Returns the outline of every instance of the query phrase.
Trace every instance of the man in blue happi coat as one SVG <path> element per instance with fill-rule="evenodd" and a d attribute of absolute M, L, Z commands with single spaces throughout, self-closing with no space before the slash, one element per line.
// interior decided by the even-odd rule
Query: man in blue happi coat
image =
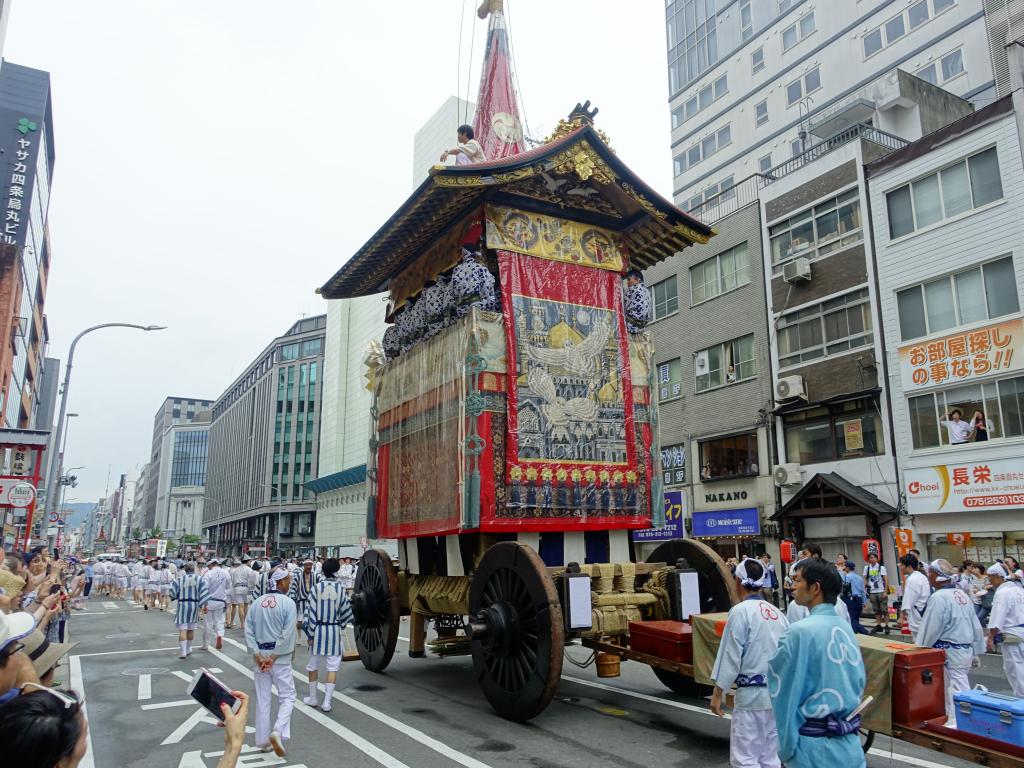
<path fill-rule="evenodd" d="M 866 765 L 858 734 L 860 716 L 852 714 L 859 704 L 863 693 L 866 674 L 862 656 L 850 624 L 837 615 L 835 603 L 842 586 L 842 579 L 834 565 L 817 558 L 808 558 L 795 564 L 791 570 L 794 600 L 811 610 L 807 618 L 790 626 L 779 642 L 778 650 L 769 662 L 768 686 L 777 725 L 780 761 L 789 768 L 819 768 L 825 766 L 862 767 Z"/>
<path fill-rule="evenodd" d="M 179 634 L 180 658 L 184 659 L 191 654 L 195 628 L 201 611 L 208 601 L 209 595 L 205 582 L 195 574 L 195 565 L 191 562 L 184 565 L 182 571 L 171 585 L 170 600 L 177 601 L 175 621 Z"/>
<path fill-rule="evenodd" d="M 343 634 L 345 626 L 352 623 L 352 613 L 345 589 L 337 579 L 340 563 L 336 558 L 330 558 L 323 565 L 322 573 L 324 578 L 312 587 L 305 604 L 305 619 L 303 628 L 308 640 L 310 657 L 306 667 L 309 683 L 309 696 L 302 701 L 311 706 L 317 706 L 317 684 L 320 663 L 325 662 L 327 673 L 325 688 L 325 696 L 321 709 L 326 712 L 330 711 L 337 673 L 343 653 Z"/>
<path fill-rule="evenodd" d="M 255 722 L 256 734 L 256 746 L 266 752 L 273 750 L 280 758 L 285 755 L 284 742 L 290 738 L 290 719 L 296 696 L 291 664 L 296 638 L 296 610 L 294 601 L 287 595 L 290 584 L 290 575 L 286 567 L 280 566 L 269 573 L 267 593 L 253 600 L 245 620 L 244 627 L 247 648 L 253 656 L 255 666 L 254 673 L 255 699 L 257 707 Z M 273 684 L 278 688 L 279 709 L 272 731 L 270 725 Z"/>

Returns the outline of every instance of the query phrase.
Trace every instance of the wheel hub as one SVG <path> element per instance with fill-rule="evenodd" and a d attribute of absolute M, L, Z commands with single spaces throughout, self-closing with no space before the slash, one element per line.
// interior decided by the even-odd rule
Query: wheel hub
<path fill-rule="evenodd" d="M 508 601 L 499 601 L 481 609 L 471 620 L 467 630 L 471 640 L 479 641 L 488 652 L 494 656 L 509 657 L 520 644 L 520 628 L 518 612 Z"/>
<path fill-rule="evenodd" d="M 355 623 L 362 626 L 366 626 L 372 623 L 377 614 L 378 599 L 375 593 L 369 590 L 363 590 L 352 594 L 350 598 L 351 607 Z"/>

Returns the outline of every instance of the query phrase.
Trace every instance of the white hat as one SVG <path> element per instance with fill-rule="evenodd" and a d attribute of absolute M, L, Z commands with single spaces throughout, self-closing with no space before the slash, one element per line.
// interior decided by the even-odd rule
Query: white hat
<path fill-rule="evenodd" d="M 1005 579 L 1009 576 L 1004 564 L 997 562 L 987 568 L 986 573 L 988 575 L 992 575 L 999 576 Z"/>
<path fill-rule="evenodd" d="M 11 643 L 29 635 L 35 627 L 36 622 L 32 614 L 25 612 L 17 612 L 8 614 L 0 613 L 0 651 Z"/>

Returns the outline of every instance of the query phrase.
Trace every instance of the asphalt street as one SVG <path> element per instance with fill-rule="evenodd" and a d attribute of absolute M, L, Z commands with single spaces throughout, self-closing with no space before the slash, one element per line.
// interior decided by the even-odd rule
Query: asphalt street
<path fill-rule="evenodd" d="M 581 669 L 566 662 L 556 699 L 542 715 L 523 726 L 496 717 L 474 683 L 469 657 L 410 659 L 401 639 L 393 662 L 383 674 L 370 673 L 358 662 L 342 665 L 332 712 L 325 714 L 304 704 L 306 650 L 299 649 L 294 664 L 299 701 L 292 719 L 292 735 L 286 759 L 248 749 L 238 765 L 318 768 L 322 766 L 382 766 L 398 768 L 533 766 L 537 768 L 649 768 L 653 766 L 727 766 L 729 722 L 709 713 L 707 702 L 684 698 L 664 689 L 647 666 L 624 662 L 621 677 L 599 681 L 593 666 Z M 142 610 L 134 604 L 96 599 L 71 619 L 72 639 L 79 643 L 57 676 L 85 696 L 91 747 L 82 767 L 202 768 L 215 766 L 223 746 L 222 732 L 185 691 L 195 670 L 205 665 L 230 686 L 252 693 L 251 660 L 244 648 L 241 629 L 229 629 L 223 650 L 197 651 L 188 659 L 179 660 L 172 614 Z M 867 763 L 874 768 L 960 768 L 971 764 L 879 735 Z M 999 692 L 1007 689 L 998 657 L 987 656 L 971 679 Z M 582 662 L 590 653 L 575 646 L 566 652 Z"/>

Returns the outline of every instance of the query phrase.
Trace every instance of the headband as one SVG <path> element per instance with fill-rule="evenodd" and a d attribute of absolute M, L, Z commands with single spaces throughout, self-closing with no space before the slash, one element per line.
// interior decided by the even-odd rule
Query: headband
<path fill-rule="evenodd" d="M 287 569 L 283 567 L 280 567 L 271 572 L 269 579 L 276 584 L 280 581 L 290 576 L 290 575 Z"/>
<path fill-rule="evenodd" d="M 930 571 L 935 572 L 935 580 L 940 582 L 949 581 L 952 579 L 952 574 L 946 574 L 940 565 L 938 559 L 931 561 L 928 567 Z"/>
<path fill-rule="evenodd" d="M 987 568 L 986 573 L 988 575 L 1000 576 L 1004 579 L 1008 577 L 1008 573 L 1005 567 L 1002 563 L 997 562 Z"/>
<path fill-rule="evenodd" d="M 755 580 L 749 577 L 744 564 L 749 561 L 749 558 L 744 560 L 737 565 L 735 573 L 736 577 L 740 579 L 742 585 L 750 589 L 759 589 L 765 586 L 765 576 L 766 572 L 762 569 L 762 574 L 760 578 Z"/>

